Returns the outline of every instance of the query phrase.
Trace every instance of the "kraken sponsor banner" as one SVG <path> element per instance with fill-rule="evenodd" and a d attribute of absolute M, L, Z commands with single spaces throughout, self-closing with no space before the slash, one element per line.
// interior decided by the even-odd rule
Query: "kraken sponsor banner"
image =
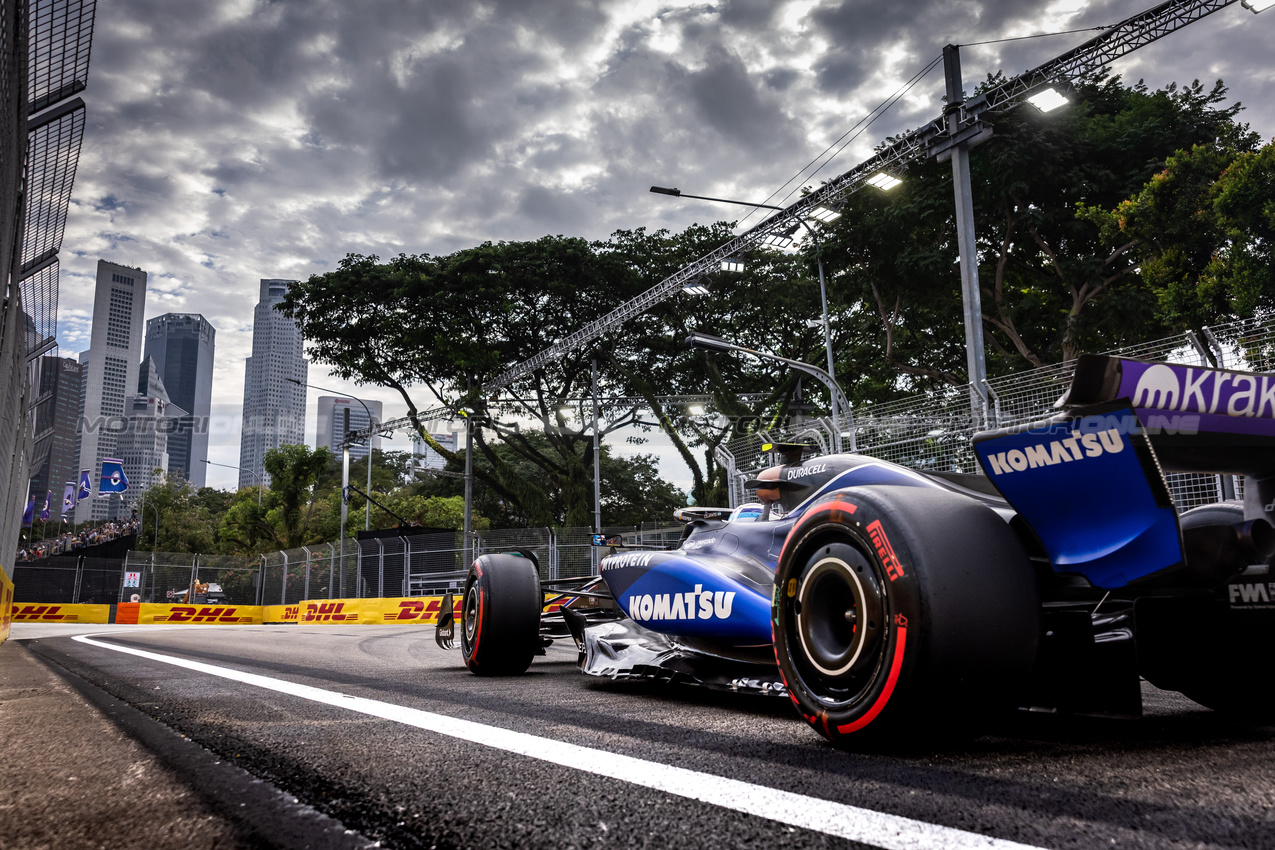
<path fill-rule="evenodd" d="M 110 604 L 53 604 L 17 603 L 12 606 L 11 621 L 16 622 L 74 623 L 105 624 L 109 622 Z"/>
<path fill-rule="evenodd" d="M 184 605 L 145 603 L 138 603 L 137 624 L 216 624 L 220 625 L 235 624 L 261 624 L 263 620 L 263 606 L 247 605 Z"/>
<path fill-rule="evenodd" d="M 294 605 L 271 605 L 263 606 L 263 622 L 268 624 L 277 623 L 297 623 L 300 619 L 301 604 Z"/>
<path fill-rule="evenodd" d="M 3 567 L 0 567 L 0 643 L 9 637 L 11 618 L 11 611 L 14 593 L 14 585 Z"/>

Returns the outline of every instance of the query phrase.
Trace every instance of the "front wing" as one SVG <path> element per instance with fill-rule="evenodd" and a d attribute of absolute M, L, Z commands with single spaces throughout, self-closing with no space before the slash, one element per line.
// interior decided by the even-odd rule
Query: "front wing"
<path fill-rule="evenodd" d="M 644 629 L 629 618 L 587 626 L 581 636 L 582 649 L 580 659 L 581 671 L 588 675 L 619 680 L 639 679 L 699 685 L 715 689 L 771 695 L 786 696 L 787 690 L 776 665 L 727 657 L 687 645 L 676 637 Z"/>

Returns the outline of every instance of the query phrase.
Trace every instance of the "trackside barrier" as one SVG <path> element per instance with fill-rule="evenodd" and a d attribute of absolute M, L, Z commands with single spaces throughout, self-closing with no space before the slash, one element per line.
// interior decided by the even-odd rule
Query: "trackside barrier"
<path fill-rule="evenodd" d="M 114 622 L 124 624 L 247 625 L 251 624 L 354 625 L 436 624 L 443 597 L 418 597 L 304 600 L 295 605 L 178 605 L 147 603 L 122 603 L 118 605 Z M 46 621 L 107 623 L 110 605 L 48 606 L 29 605 L 20 607 L 38 609 L 101 609 L 100 619 L 60 620 L 45 619 Z M 454 612 L 459 617 L 462 601 L 454 596 Z M 39 618 L 26 616 L 23 621 Z"/>
<path fill-rule="evenodd" d="M 75 604 L 57 605 L 22 603 L 15 603 L 12 607 L 11 621 L 18 622 L 76 623 L 103 624 L 110 622 L 110 604 Z"/>
<path fill-rule="evenodd" d="M 14 585 L 4 568 L 0 566 L 0 644 L 9 637 L 11 618 L 11 610 L 13 606 L 14 592 Z"/>

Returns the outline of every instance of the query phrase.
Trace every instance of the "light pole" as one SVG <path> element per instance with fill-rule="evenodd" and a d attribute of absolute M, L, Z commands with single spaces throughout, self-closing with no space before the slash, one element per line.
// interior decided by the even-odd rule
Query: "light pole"
<path fill-rule="evenodd" d="M 828 388 L 835 402 L 839 403 L 849 410 L 849 405 L 840 386 L 831 374 L 815 366 L 770 353 L 747 348 L 716 337 L 699 333 L 691 333 L 686 340 L 688 348 L 698 348 L 719 352 L 737 352 L 782 363 L 816 378 Z M 843 450 L 840 429 L 834 429 L 833 436 L 833 453 L 839 453 Z"/>
<path fill-rule="evenodd" d="M 247 474 L 251 475 L 258 485 L 258 500 L 259 508 L 262 503 L 262 499 L 263 477 L 252 471 L 235 466 L 213 462 L 207 459 L 199 459 L 201 463 L 228 468 L 243 472 L 247 472 Z"/>
<path fill-rule="evenodd" d="M 803 226 L 815 241 L 822 311 L 822 324 L 827 364 L 827 374 L 831 376 L 835 375 L 834 359 L 830 333 L 830 324 L 824 267 L 822 261 L 822 243 L 817 234 L 804 218 L 797 218 L 798 223 Z M 783 211 L 784 207 L 736 200 L 686 194 L 675 188 L 652 186 L 649 191 L 659 194 L 733 204 L 757 208 Z M 840 444 L 839 402 L 834 392 L 830 407 L 830 416 L 834 432 L 837 436 L 836 443 Z M 851 444 L 853 450 L 856 442 L 852 425 L 851 429 Z M 830 212 L 824 220 L 831 220 L 839 214 Z M 843 406 L 848 416 L 851 415 L 848 402 Z M 791 244 L 789 239 L 785 239 L 783 244 Z"/>
<path fill-rule="evenodd" d="M 368 428 L 375 428 L 378 423 L 367 405 L 362 399 L 352 396 L 346 396 L 334 390 L 306 383 L 293 378 L 285 379 L 299 386 L 311 388 L 325 392 L 335 393 L 338 397 L 347 398 L 357 401 L 364 407 L 368 421 Z M 370 530 L 370 526 L 372 455 L 372 439 L 369 435 L 367 443 L 367 469 L 365 525 L 365 531 Z M 343 461 L 343 472 L 342 493 L 343 505 L 348 486 L 349 446 L 343 443 L 344 456 Z M 342 527 L 342 538 L 344 538 L 344 521 Z"/>

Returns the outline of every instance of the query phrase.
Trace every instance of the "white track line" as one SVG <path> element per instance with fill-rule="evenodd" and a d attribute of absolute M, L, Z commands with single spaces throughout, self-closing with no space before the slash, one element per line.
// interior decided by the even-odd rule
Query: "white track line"
<path fill-rule="evenodd" d="M 372 716 L 516 754 L 610 778 L 797 827 L 871 845 L 888 850 L 920 850 L 924 848 L 1023 850 L 1027 845 L 767 787 L 433 713 L 185 659 L 97 641 L 82 634 L 72 639 L 86 644 L 235 681 Z"/>

